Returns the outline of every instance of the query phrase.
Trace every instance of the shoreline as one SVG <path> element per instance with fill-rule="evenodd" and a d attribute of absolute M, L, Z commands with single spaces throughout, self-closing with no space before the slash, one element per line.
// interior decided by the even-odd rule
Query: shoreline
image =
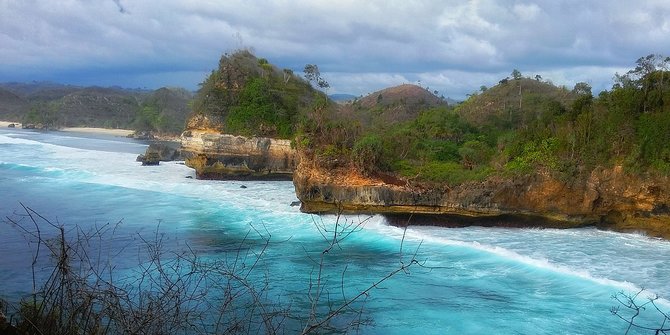
<path fill-rule="evenodd" d="M 115 136 L 126 137 L 136 132 L 134 130 L 122 129 L 114 129 L 91 127 L 65 127 L 67 128 L 62 128 L 55 131 L 68 132 L 73 132 L 95 134 L 111 135 Z"/>
<path fill-rule="evenodd" d="M 20 128 L 21 126 L 21 122 L 4 121 L 0 121 L 0 127 L 3 128 L 9 128 L 7 127 L 11 124 L 15 124 L 17 128 Z"/>
<path fill-rule="evenodd" d="M 86 133 L 90 134 L 109 135 L 122 137 L 126 137 L 136 132 L 134 130 L 124 129 L 116 129 L 93 127 L 65 127 L 65 128 L 49 130 L 49 131 L 68 132 Z M 9 128 L 8 126 L 11 124 L 15 124 L 17 129 L 22 129 L 22 122 L 4 121 L 0 121 L 0 128 Z"/>

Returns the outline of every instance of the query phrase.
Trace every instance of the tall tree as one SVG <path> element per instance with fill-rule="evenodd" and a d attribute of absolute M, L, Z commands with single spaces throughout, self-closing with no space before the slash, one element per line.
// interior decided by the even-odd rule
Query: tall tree
<path fill-rule="evenodd" d="M 304 75 L 307 80 L 312 83 L 315 83 L 319 88 L 326 89 L 330 87 L 329 83 L 325 79 L 321 77 L 320 70 L 316 64 L 306 64 L 304 70 Z"/>
<path fill-rule="evenodd" d="M 580 82 L 576 83 L 572 91 L 574 93 L 582 95 L 592 95 L 592 89 L 590 85 L 588 83 L 584 82 Z"/>

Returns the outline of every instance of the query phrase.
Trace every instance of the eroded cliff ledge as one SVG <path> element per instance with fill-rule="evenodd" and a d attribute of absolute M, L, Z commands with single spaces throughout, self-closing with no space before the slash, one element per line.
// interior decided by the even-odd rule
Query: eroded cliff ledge
<path fill-rule="evenodd" d="M 248 180 L 291 180 L 294 171 L 298 163 L 298 157 L 289 140 L 267 138 L 261 137 L 247 137 L 223 134 L 218 131 L 207 127 L 209 120 L 200 120 L 196 117 L 190 121 L 191 127 L 181 135 L 181 149 L 186 165 L 196 170 L 197 179 Z"/>
<path fill-rule="evenodd" d="M 380 177 L 364 177 L 350 169 L 343 169 L 336 171 L 324 171 L 305 161 L 298 168 L 294 176 L 295 191 L 302 204 L 301 210 L 308 213 L 341 212 L 357 212 L 380 213 L 390 215 L 397 222 L 402 223 L 407 214 L 414 214 L 414 223 L 442 224 L 453 226 L 473 225 L 494 226 L 528 226 L 564 228 L 590 226 L 620 231 L 640 231 L 652 236 L 670 238 L 670 179 L 661 177 L 642 179 L 625 174 L 622 168 L 596 169 L 583 181 L 563 182 L 551 177 L 547 172 L 516 178 L 493 178 L 480 182 L 471 182 L 450 188 L 413 186 L 401 181 Z"/>

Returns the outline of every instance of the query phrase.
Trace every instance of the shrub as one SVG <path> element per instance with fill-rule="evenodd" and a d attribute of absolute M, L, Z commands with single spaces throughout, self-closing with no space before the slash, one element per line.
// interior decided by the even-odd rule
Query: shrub
<path fill-rule="evenodd" d="M 371 175 L 380 169 L 382 164 L 383 145 L 381 140 L 376 134 L 371 134 L 363 137 L 354 144 L 351 155 L 353 164 L 365 175 Z"/>

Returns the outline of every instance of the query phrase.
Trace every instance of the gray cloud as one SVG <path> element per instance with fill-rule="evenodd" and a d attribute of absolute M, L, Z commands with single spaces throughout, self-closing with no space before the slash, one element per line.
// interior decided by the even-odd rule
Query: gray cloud
<path fill-rule="evenodd" d="M 120 0 L 113 0 L 116 4 L 119 9 L 119 12 L 122 13 L 127 13 L 127 12 L 124 7 L 121 3 Z"/>
<path fill-rule="evenodd" d="M 193 88 L 215 67 L 222 53 L 248 46 L 277 65 L 299 71 L 305 63 L 316 63 L 331 82 L 333 92 L 363 94 L 386 86 L 417 81 L 455 97 L 462 97 L 484 85 L 491 86 L 516 68 L 529 75 L 540 74 L 558 84 L 570 85 L 578 81 L 591 81 L 594 88 L 608 88 L 611 84 L 612 70 L 623 72 L 639 57 L 652 53 L 670 54 L 670 3 L 666 1 L 532 1 L 515 0 L 429 1 L 278 1 L 209 1 L 187 2 L 177 0 L 149 1 L 96 1 L 0 0 L 0 81 L 44 79 L 86 84 L 105 83 L 138 86 L 182 85 Z"/>

